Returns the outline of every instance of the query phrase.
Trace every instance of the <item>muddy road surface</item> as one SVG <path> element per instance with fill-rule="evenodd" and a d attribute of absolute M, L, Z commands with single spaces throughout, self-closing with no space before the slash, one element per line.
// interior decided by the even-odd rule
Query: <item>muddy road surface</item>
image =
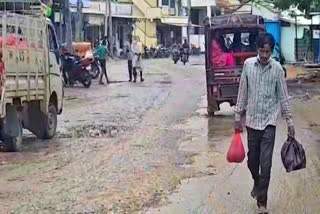
<path fill-rule="evenodd" d="M 67 88 L 63 114 L 59 118 L 59 125 L 57 137 L 49 141 L 40 141 L 31 134 L 25 131 L 23 152 L 17 153 L 0 153 L 0 213 L 218 213 L 237 213 L 241 214 L 256 213 L 255 202 L 248 196 L 252 186 L 252 181 L 245 163 L 235 165 L 227 163 L 225 157 L 233 132 L 233 110 L 228 104 L 222 104 L 221 110 L 215 118 L 209 118 L 206 113 L 206 96 L 204 65 L 204 57 L 193 57 L 188 65 L 174 65 L 172 61 L 167 59 L 145 61 L 145 82 L 136 84 L 127 82 L 126 61 L 110 62 L 109 67 L 109 74 L 112 84 L 101 86 L 95 82 L 89 90 L 81 87 Z M 285 172 L 280 157 L 281 146 L 286 139 L 286 124 L 280 120 L 277 131 L 277 139 L 273 161 L 272 178 L 269 194 L 269 206 L 271 213 L 280 214 L 284 213 L 311 214 L 320 212 L 320 87 L 313 83 L 302 83 L 292 82 L 289 89 L 294 113 L 298 140 L 304 145 L 307 153 L 307 169 L 289 174 Z M 242 141 L 247 142 L 245 133 Z"/>

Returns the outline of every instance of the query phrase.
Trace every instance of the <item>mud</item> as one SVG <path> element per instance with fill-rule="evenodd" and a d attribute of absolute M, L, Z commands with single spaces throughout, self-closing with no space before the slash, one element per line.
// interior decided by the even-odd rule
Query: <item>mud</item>
<path fill-rule="evenodd" d="M 24 152 L 8 154 L 0 153 L 0 213 L 219 213 L 256 213 L 255 202 L 248 196 L 252 183 L 245 162 L 239 165 L 227 164 L 225 157 L 233 132 L 233 108 L 223 103 L 220 111 L 215 118 L 208 118 L 206 111 L 206 94 L 203 57 L 192 57 L 190 65 L 174 64 L 168 59 L 145 61 L 145 82 L 136 84 L 127 82 L 126 61 L 109 62 L 108 66 L 112 84 L 101 86 L 94 82 L 92 88 L 86 89 L 79 87 L 67 88 L 64 112 L 59 118 L 59 133 L 55 139 L 48 141 L 42 141 L 25 132 Z M 270 205 L 271 213 L 320 213 L 319 196 L 320 150 L 318 126 L 320 119 L 315 109 L 319 109 L 319 86 L 293 82 L 293 85 L 289 84 L 293 103 L 298 140 L 305 146 L 308 158 L 308 168 L 302 171 L 286 175 L 280 159 L 280 148 L 286 137 L 286 128 L 282 120 L 278 129 L 270 191 Z M 304 100 L 306 92 L 311 96 Z"/>

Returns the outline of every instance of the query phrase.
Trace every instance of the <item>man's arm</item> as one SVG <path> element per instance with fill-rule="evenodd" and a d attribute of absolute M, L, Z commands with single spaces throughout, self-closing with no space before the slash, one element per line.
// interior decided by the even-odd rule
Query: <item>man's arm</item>
<path fill-rule="evenodd" d="M 289 103 L 289 99 L 286 81 L 284 76 L 284 72 L 282 68 L 279 68 L 279 70 L 278 75 L 279 73 L 277 84 L 277 97 L 280 103 L 281 109 L 281 113 L 282 117 L 286 120 L 288 127 L 289 136 L 294 137 L 295 134 L 292 114 Z"/>
<path fill-rule="evenodd" d="M 100 47 L 98 47 L 94 49 L 94 56 L 99 56 L 101 49 L 100 51 Z"/>
<path fill-rule="evenodd" d="M 112 56 L 110 51 L 108 47 L 106 46 L 105 45 L 106 55 L 106 56 L 110 56 L 108 57 L 112 58 L 113 61 L 114 59 L 114 57 Z"/>
<path fill-rule="evenodd" d="M 239 88 L 238 92 L 237 103 L 235 107 L 235 121 L 240 121 L 241 119 L 241 115 L 244 113 L 247 106 L 248 98 L 248 90 L 247 71 L 248 67 L 247 66 L 245 62 L 241 76 Z"/>

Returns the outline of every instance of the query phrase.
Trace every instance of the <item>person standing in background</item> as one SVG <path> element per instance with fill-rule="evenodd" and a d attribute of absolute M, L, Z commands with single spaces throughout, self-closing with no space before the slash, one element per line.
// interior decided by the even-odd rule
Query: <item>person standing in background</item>
<path fill-rule="evenodd" d="M 106 42 L 107 41 L 103 40 L 101 45 L 100 43 L 99 46 L 95 49 L 94 54 L 95 57 L 96 55 L 98 60 L 99 60 L 102 70 L 102 72 L 100 78 L 99 84 L 102 85 L 104 84 L 102 80 L 104 75 L 106 77 L 106 81 L 108 85 L 110 83 L 108 77 L 106 68 L 107 52 Z"/>
<path fill-rule="evenodd" d="M 143 73 L 142 60 L 142 43 L 140 42 L 140 38 L 137 36 L 135 36 L 132 45 L 132 49 L 134 56 L 132 61 L 133 69 L 133 73 L 134 81 L 132 82 L 136 82 L 137 76 L 137 69 L 141 70 L 140 71 L 140 79 L 142 83 L 144 81 L 143 77 Z"/>
<path fill-rule="evenodd" d="M 128 70 L 129 78 L 129 82 L 132 82 L 133 68 L 132 61 L 134 57 L 134 54 L 131 47 L 132 43 L 132 38 L 133 37 L 129 36 L 129 42 L 127 42 L 126 47 L 126 52 L 128 60 Z"/>

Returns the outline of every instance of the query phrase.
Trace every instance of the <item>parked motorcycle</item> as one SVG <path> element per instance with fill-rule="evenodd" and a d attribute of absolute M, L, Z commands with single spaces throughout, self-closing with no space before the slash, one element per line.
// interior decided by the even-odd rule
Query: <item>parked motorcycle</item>
<path fill-rule="evenodd" d="M 160 58 L 161 56 L 161 48 L 162 47 L 158 46 L 156 48 L 155 46 L 153 53 L 152 54 L 152 58 Z"/>
<path fill-rule="evenodd" d="M 151 58 L 152 55 L 150 50 L 145 46 L 144 49 L 144 58 L 147 59 Z"/>
<path fill-rule="evenodd" d="M 81 59 L 80 57 L 69 54 L 65 54 L 62 56 L 63 66 L 63 76 L 65 84 L 69 86 L 73 86 L 75 82 L 80 82 L 84 87 L 88 88 L 90 87 L 92 82 L 90 73 L 87 69 L 91 62 L 89 59 Z"/>
<path fill-rule="evenodd" d="M 170 48 L 164 48 L 164 56 L 165 58 L 169 58 L 171 56 L 172 52 Z"/>

